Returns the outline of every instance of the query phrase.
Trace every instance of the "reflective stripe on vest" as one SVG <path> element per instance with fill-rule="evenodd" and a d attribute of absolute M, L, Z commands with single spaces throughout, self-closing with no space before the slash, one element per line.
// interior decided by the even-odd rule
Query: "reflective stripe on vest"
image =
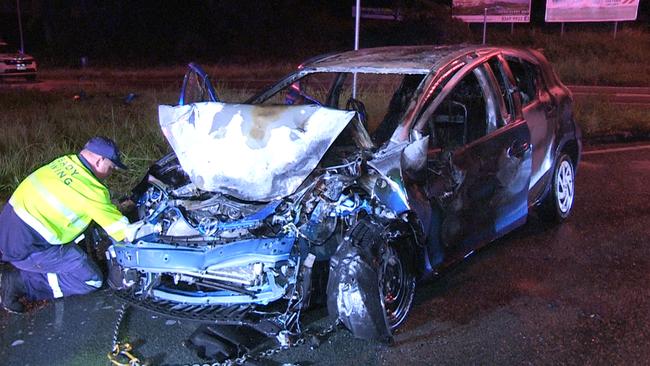
<path fill-rule="evenodd" d="M 125 220 L 117 221 L 103 229 L 107 232 L 107 234 L 111 236 L 116 233 L 127 228 L 128 224 L 128 220 L 124 219 Z"/>
<path fill-rule="evenodd" d="M 79 216 L 74 212 L 68 208 L 59 200 L 55 196 L 51 195 L 43 185 L 33 176 L 29 176 L 28 179 L 33 186 L 43 199 L 47 202 L 54 208 L 64 215 L 70 222 L 74 226 L 78 229 L 82 231 L 87 227 L 87 223 L 81 222 Z"/>
<path fill-rule="evenodd" d="M 50 244 L 64 244 L 57 238 L 56 234 L 52 233 L 49 229 L 40 223 L 37 219 L 33 217 L 25 210 L 23 208 L 16 205 L 15 202 L 12 202 L 13 197 L 8 201 L 14 209 L 14 211 L 19 218 L 38 233 L 40 235 Z"/>

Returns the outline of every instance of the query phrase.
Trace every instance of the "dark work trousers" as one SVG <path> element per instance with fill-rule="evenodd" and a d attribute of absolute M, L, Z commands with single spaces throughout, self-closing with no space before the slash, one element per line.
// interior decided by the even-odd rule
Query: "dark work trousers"
<path fill-rule="evenodd" d="M 54 245 L 44 250 L 31 253 L 27 258 L 19 261 L 10 261 L 13 266 L 19 269 L 26 288 L 27 296 L 30 300 L 40 300 L 56 298 L 73 295 L 87 294 L 101 287 L 102 283 L 102 274 L 97 266 L 78 245 L 71 243 L 63 245 Z"/>

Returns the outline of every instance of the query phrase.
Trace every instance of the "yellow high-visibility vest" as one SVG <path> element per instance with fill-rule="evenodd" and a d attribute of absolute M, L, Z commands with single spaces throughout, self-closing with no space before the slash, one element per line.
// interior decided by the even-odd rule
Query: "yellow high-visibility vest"
<path fill-rule="evenodd" d="M 114 239 L 120 241 L 125 238 L 125 230 L 129 222 L 110 201 L 110 195 L 107 188 L 87 169 L 76 155 L 67 155 L 56 159 L 50 163 L 38 169 L 21 182 L 9 201 L 17 215 L 51 244 L 63 244 L 71 242 L 81 234 L 93 220 L 99 225 Z"/>

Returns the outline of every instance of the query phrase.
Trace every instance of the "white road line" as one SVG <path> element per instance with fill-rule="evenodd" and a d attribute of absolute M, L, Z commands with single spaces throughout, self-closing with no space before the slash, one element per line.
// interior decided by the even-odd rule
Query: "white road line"
<path fill-rule="evenodd" d="M 617 148 L 601 149 L 597 150 L 585 151 L 581 154 L 584 155 L 589 155 L 604 154 L 611 153 L 624 152 L 642 150 L 650 149 L 650 145 L 639 145 L 641 146 L 623 147 Z"/>

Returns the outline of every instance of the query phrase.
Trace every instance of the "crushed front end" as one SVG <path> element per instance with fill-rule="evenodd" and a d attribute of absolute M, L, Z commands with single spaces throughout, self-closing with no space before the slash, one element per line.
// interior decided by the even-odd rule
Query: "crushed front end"
<path fill-rule="evenodd" d="M 309 300 L 314 262 L 323 264 L 324 269 L 349 227 L 353 225 L 361 211 L 369 212 L 373 209 L 369 197 L 358 187 L 364 164 L 363 152 L 346 150 L 342 152 L 328 149 L 351 118 L 350 112 L 328 113 L 328 132 L 314 132 L 313 119 L 320 112 L 303 113 L 304 108 L 288 107 L 281 112 L 290 114 L 293 125 L 282 124 L 273 129 L 287 129 L 282 151 L 295 151 L 295 156 L 279 156 L 275 161 L 286 161 L 285 166 L 266 167 L 264 182 L 241 172 L 229 157 L 205 150 L 189 158 L 185 148 L 197 143 L 186 127 L 205 128 L 196 119 L 192 125 L 182 120 L 183 130 L 164 123 L 166 117 L 160 116 L 164 131 L 175 150 L 152 166 L 144 179 L 133 191 L 134 219 L 147 221 L 146 232 L 141 232 L 134 242 L 114 242 L 107 251 L 110 267 L 109 283 L 120 295 L 137 304 L 172 316 L 206 320 L 224 324 L 245 324 L 260 327 L 270 335 L 294 325 L 298 312 L 309 304 Z M 228 135 L 219 132 L 239 122 L 233 110 L 255 113 L 257 107 L 221 105 L 218 113 L 208 118 L 211 128 L 208 134 L 216 137 L 213 146 L 223 147 L 224 141 L 215 141 Z M 235 156 L 260 153 L 275 155 L 278 151 L 269 151 L 281 135 L 269 129 L 265 148 L 248 144 L 230 149 Z M 184 119 L 192 119 L 214 105 L 185 107 Z M 220 155 L 225 162 L 219 165 L 197 161 Z M 213 170 L 206 173 L 198 170 L 205 164 L 213 165 Z M 302 135 L 296 140 L 292 134 L 296 128 Z M 210 188 L 219 179 L 220 190 Z M 290 168 L 299 159 L 301 168 Z M 175 110 L 174 120 L 180 120 Z M 214 176 L 212 171 L 222 171 Z"/>

